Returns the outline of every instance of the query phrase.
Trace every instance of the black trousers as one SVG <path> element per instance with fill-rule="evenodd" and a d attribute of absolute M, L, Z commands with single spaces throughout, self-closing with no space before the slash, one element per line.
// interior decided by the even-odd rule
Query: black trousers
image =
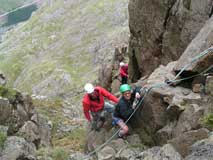
<path fill-rule="evenodd" d="M 124 84 L 128 84 L 127 83 L 128 78 L 126 77 L 120 77 L 122 78 L 122 82 L 120 83 Z"/>

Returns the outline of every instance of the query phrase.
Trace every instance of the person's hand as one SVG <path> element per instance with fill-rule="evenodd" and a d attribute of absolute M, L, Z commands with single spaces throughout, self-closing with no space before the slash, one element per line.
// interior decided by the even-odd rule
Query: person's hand
<path fill-rule="evenodd" d="M 97 128 L 97 121 L 91 121 L 91 126 L 92 130 L 96 130 Z"/>
<path fill-rule="evenodd" d="M 137 92 L 136 91 L 135 97 L 138 99 L 142 98 L 141 97 L 139 93 Z"/>

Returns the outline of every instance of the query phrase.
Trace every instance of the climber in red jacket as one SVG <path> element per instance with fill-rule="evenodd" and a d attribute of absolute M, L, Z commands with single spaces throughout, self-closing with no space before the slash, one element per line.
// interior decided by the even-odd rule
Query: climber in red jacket
<path fill-rule="evenodd" d="M 120 67 L 119 72 L 122 80 L 122 84 L 127 84 L 128 78 L 128 64 L 124 64 L 124 62 L 120 62 Z"/>
<path fill-rule="evenodd" d="M 92 129 L 98 130 L 103 124 L 105 120 L 104 118 L 106 114 L 106 112 L 113 113 L 115 106 L 107 102 L 104 101 L 104 98 L 108 98 L 107 99 L 112 101 L 115 103 L 119 102 L 118 101 L 118 98 L 113 95 L 103 88 L 99 86 L 94 87 L 91 83 L 87 83 L 84 87 L 84 89 L 86 92 L 86 94 L 84 96 L 82 101 L 84 114 L 86 119 L 91 123 L 92 127 Z M 99 126 L 98 124 L 99 120 L 101 122 L 102 122 Z"/>

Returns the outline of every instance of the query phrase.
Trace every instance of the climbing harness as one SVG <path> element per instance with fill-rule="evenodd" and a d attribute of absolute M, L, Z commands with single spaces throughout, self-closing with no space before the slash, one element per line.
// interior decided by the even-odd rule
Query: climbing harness
<path fill-rule="evenodd" d="M 125 122 L 126 125 L 129 120 L 130 120 L 137 110 L 141 105 L 145 98 L 151 90 L 155 88 L 159 88 L 170 85 L 172 83 L 178 82 L 193 78 L 197 76 L 201 75 L 207 72 L 211 69 L 213 68 L 213 65 L 212 65 L 200 73 L 197 74 L 192 76 L 186 77 L 181 79 L 177 79 L 182 72 L 193 63 L 200 58 L 207 54 L 211 52 L 213 52 L 213 47 L 211 47 L 202 52 L 191 60 L 188 64 L 183 67 L 175 77 L 173 80 L 168 80 L 168 82 L 166 83 L 160 83 L 153 85 L 149 88 L 143 87 L 140 92 L 142 92 L 144 93 L 143 97 L 139 100 L 135 106 L 135 108 L 133 112 Z M 91 156 L 96 152 L 98 151 L 107 144 L 118 134 L 121 129 L 120 127 L 112 136 L 101 145 L 99 146 L 91 152 L 87 154 L 84 158 L 85 159 L 89 158 Z"/>

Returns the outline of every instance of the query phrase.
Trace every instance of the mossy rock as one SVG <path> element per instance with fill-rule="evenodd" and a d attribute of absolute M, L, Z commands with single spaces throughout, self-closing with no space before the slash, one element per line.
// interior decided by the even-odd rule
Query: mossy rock
<path fill-rule="evenodd" d="M 210 113 L 206 115 L 201 118 L 200 120 L 202 124 L 202 126 L 203 124 L 205 128 L 206 127 L 211 130 L 213 130 L 213 113 Z"/>
<path fill-rule="evenodd" d="M 6 142 L 7 137 L 8 136 L 4 133 L 0 131 L 0 148 L 3 148 L 4 144 L 5 140 Z"/>
<path fill-rule="evenodd" d="M 12 103 L 15 101 L 16 97 L 18 94 L 19 93 L 15 90 L 10 88 L 8 88 L 4 86 L 0 85 L 0 96 L 4 98 L 6 98 Z"/>

